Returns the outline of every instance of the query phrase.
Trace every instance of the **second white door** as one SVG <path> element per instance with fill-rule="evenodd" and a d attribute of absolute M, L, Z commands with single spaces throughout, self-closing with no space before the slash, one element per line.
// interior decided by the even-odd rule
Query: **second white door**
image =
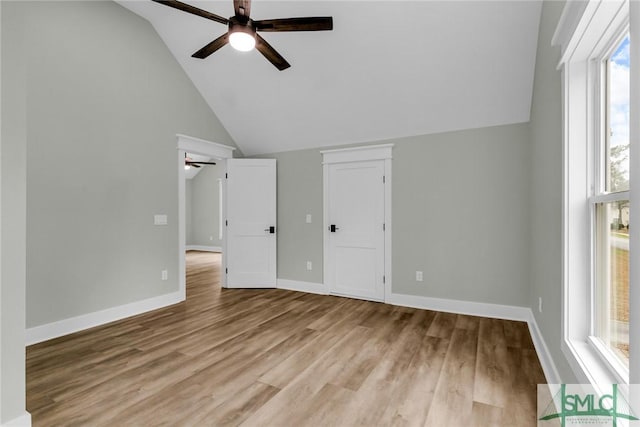
<path fill-rule="evenodd" d="M 227 288 L 276 288 L 276 159 L 228 159 L 227 164 L 227 262 Z"/>
<path fill-rule="evenodd" d="M 328 197 L 327 201 L 328 223 L 327 230 L 329 247 L 327 265 L 328 281 L 330 293 L 378 301 L 384 301 L 385 238 L 384 223 L 385 201 L 384 160 L 375 160 L 346 163 L 330 164 L 328 168 Z"/>

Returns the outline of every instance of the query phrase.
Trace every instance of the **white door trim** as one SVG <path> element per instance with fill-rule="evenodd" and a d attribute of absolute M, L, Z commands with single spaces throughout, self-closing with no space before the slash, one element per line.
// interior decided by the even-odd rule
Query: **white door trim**
<path fill-rule="evenodd" d="M 178 225 L 179 269 L 178 275 L 179 279 L 179 292 L 181 300 L 186 300 L 186 262 L 185 258 L 186 246 L 186 237 L 185 184 L 184 161 L 186 152 L 203 155 L 223 161 L 233 156 L 234 147 L 228 146 L 181 134 L 177 134 L 178 187 Z M 222 246 L 222 269 L 226 268 L 226 239 L 223 237 Z M 226 288 L 226 275 L 221 274 L 222 286 Z M 224 204 L 226 196 L 226 186 L 223 182 L 223 194 L 222 199 Z"/>
<path fill-rule="evenodd" d="M 329 291 L 328 279 L 329 275 L 328 263 L 329 257 L 329 211 L 329 164 L 375 160 L 384 160 L 385 180 L 384 186 L 385 196 L 384 212 L 385 230 L 384 257 L 385 280 L 384 285 L 384 301 L 387 303 L 392 294 L 392 220 L 391 216 L 392 186 L 392 149 L 395 144 L 379 144 L 381 145 L 365 146 L 319 151 L 323 156 L 323 248 L 323 267 L 324 287 Z"/>

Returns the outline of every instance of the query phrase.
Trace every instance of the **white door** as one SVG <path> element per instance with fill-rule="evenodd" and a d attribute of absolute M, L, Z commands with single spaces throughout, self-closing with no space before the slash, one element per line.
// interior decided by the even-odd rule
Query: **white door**
<path fill-rule="evenodd" d="M 328 226 L 325 231 L 328 235 L 329 248 L 328 271 L 329 291 L 333 294 L 337 294 L 379 301 L 384 301 L 384 271 L 385 257 L 384 250 L 385 236 L 384 227 L 385 199 L 384 177 L 385 165 L 384 160 L 329 164 L 328 169 Z"/>
<path fill-rule="evenodd" d="M 227 288 L 276 288 L 276 159 L 228 159 L 227 164 L 227 225 L 226 260 Z"/>

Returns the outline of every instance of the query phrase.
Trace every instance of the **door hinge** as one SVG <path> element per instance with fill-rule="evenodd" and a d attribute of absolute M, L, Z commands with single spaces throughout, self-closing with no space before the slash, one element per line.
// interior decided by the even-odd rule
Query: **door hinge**
<path fill-rule="evenodd" d="M 225 226 L 228 226 L 228 220 L 225 220 Z"/>
<path fill-rule="evenodd" d="M 386 231 L 386 225 L 387 224 L 383 223 L 383 231 Z"/>
<path fill-rule="evenodd" d="M 225 173 L 225 179 L 228 179 L 228 173 Z"/>
<path fill-rule="evenodd" d="M 386 278 L 384 274 L 383 277 L 383 283 L 386 283 Z"/>
<path fill-rule="evenodd" d="M 387 182 L 386 181 L 386 176 L 383 176 L 383 183 Z"/>
<path fill-rule="evenodd" d="M 225 274 L 228 274 L 228 268 L 225 268 Z"/>

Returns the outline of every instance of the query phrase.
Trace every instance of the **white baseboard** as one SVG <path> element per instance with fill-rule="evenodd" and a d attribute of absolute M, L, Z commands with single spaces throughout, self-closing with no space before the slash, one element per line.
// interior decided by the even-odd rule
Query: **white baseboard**
<path fill-rule="evenodd" d="M 26 345 L 30 345 L 45 341 L 104 324 L 119 320 L 146 312 L 175 304 L 184 300 L 179 291 L 171 293 L 95 312 L 27 329 L 26 332 Z"/>
<path fill-rule="evenodd" d="M 0 425 L 0 427 L 31 427 L 32 424 L 31 419 L 31 415 L 30 413 L 25 411 L 24 414 L 7 422 Z"/>
<path fill-rule="evenodd" d="M 550 353 L 535 319 L 533 312 L 529 308 L 529 318 L 527 321 L 532 339 L 540 362 L 547 380 L 547 383 L 552 384 L 560 384 L 562 381 Z"/>
<path fill-rule="evenodd" d="M 210 252 L 222 252 L 222 248 L 218 246 L 214 246 L 194 245 L 186 245 L 186 249 L 187 251 L 192 250 Z"/>
<path fill-rule="evenodd" d="M 532 339 L 546 379 L 549 384 L 561 384 L 561 379 L 534 317 L 532 310 L 527 307 L 513 306 L 474 302 L 397 294 L 391 294 L 384 302 L 401 306 L 470 315 L 527 322 Z"/>
<path fill-rule="evenodd" d="M 276 285 L 278 289 L 283 289 L 325 295 L 329 294 L 324 284 L 320 283 L 297 281 L 293 280 L 281 279 L 277 279 L 277 283 Z"/>
<path fill-rule="evenodd" d="M 524 321 L 528 321 L 530 317 L 530 308 L 523 307 L 484 303 L 419 296 L 393 293 L 385 298 L 385 302 L 389 304 L 424 309 L 470 315 L 512 320 Z"/>

